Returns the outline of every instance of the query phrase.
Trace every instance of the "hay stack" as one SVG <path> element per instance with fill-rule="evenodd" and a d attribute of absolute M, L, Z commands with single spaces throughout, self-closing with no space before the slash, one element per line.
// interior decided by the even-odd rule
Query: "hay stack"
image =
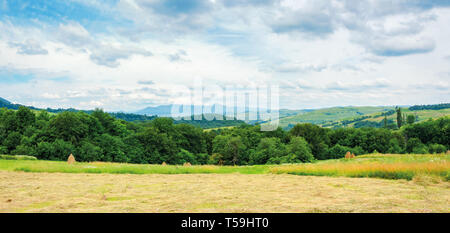
<path fill-rule="evenodd" d="M 188 167 L 192 166 L 191 163 L 187 162 L 186 164 L 185 162 L 183 166 Z"/>
<path fill-rule="evenodd" d="M 352 153 L 351 158 L 355 158 L 356 157 L 354 153 Z"/>
<path fill-rule="evenodd" d="M 446 154 L 450 154 L 450 150 L 449 149 L 446 153 Z"/>
<path fill-rule="evenodd" d="M 164 162 L 160 165 L 164 166 L 167 166 L 166 162 Z"/>
<path fill-rule="evenodd" d="M 349 152 L 347 152 L 345 156 L 346 159 L 350 159 L 351 157 L 351 153 Z"/>
<path fill-rule="evenodd" d="M 74 164 L 76 161 L 74 156 L 72 155 L 74 154 L 70 154 L 70 156 L 69 156 L 67 161 L 69 165 L 70 164 Z"/>

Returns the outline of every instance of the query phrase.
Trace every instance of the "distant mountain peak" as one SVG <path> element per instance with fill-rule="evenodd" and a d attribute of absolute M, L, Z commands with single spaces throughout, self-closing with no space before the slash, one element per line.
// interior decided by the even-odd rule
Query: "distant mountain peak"
<path fill-rule="evenodd" d="M 0 98 L 0 102 L 7 104 L 13 104 L 11 102 L 1 97 Z"/>

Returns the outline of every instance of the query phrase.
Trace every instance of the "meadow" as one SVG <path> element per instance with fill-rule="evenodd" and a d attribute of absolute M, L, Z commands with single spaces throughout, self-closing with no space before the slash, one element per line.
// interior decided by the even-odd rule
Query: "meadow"
<path fill-rule="evenodd" d="M 202 166 L 144 165 L 98 162 L 69 164 L 65 162 L 34 160 L 0 160 L 0 212 L 155 212 L 159 213 L 186 212 L 235 212 L 239 213 L 258 212 L 280 213 L 285 212 L 397 212 L 441 212 L 446 213 L 450 212 L 450 188 L 448 180 L 450 167 L 450 154 L 422 155 L 395 155 L 369 154 L 350 159 L 327 160 L 306 164 L 267 165 L 249 166 L 218 166 L 206 165 Z"/>
<path fill-rule="evenodd" d="M 245 174 L 288 174 L 297 175 L 320 176 L 349 177 L 361 177 L 411 180 L 418 175 L 424 175 L 437 177 L 446 181 L 450 180 L 450 154 L 407 154 L 403 155 L 391 154 L 372 154 L 360 156 L 352 159 L 341 159 L 318 161 L 313 163 L 295 164 L 271 165 L 237 166 L 221 166 L 207 165 L 191 166 L 169 165 L 147 165 L 116 163 L 97 162 L 85 163 L 77 163 L 70 165 L 65 162 L 58 161 L 8 160 L 0 160 L 0 170 L 9 171 L 34 172 L 57 173 L 98 173 L 121 174 L 228 174 L 232 173 Z"/>

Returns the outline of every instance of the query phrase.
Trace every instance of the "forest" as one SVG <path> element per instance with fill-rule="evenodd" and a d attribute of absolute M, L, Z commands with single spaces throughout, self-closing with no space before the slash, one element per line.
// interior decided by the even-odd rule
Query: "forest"
<path fill-rule="evenodd" d="M 346 128 L 330 129 L 307 123 L 295 125 L 289 132 L 280 128 L 270 132 L 262 132 L 259 125 L 241 124 L 235 127 L 212 130 L 204 130 L 200 127 L 184 123 L 175 124 L 172 118 L 155 118 L 151 120 L 132 122 L 116 118 L 100 109 L 95 110 L 88 113 L 68 111 L 52 114 L 44 110 L 38 111 L 21 106 L 16 110 L 0 108 L 0 154 L 25 155 L 34 156 L 41 160 L 65 160 L 72 153 L 78 161 L 98 161 L 147 164 L 183 164 L 188 162 L 192 164 L 242 165 L 293 163 L 311 162 L 315 160 L 335 159 L 344 157 L 347 151 L 360 155 L 374 152 L 403 154 L 408 153 L 420 154 L 445 152 L 450 149 L 450 120 L 448 116 L 433 120 L 429 120 L 417 123 L 406 119 L 401 115 L 400 109 L 397 110 L 397 121 L 398 128 L 392 129 L 387 124 L 381 128 L 366 127 L 360 128 Z"/>

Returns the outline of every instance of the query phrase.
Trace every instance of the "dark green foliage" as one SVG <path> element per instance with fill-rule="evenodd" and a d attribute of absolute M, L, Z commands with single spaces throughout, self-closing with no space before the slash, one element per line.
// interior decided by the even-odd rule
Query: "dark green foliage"
<path fill-rule="evenodd" d="M 77 157 L 76 159 L 82 161 L 100 161 L 102 158 L 103 153 L 102 149 L 98 146 L 96 146 L 84 140 L 78 148 L 76 153 Z"/>
<path fill-rule="evenodd" d="M 52 135 L 57 138 L 74 143 L 80 142 L 79 141 L 88 135 L 88 125 L 83 123 L 80 118 L 81 117 L 77 113 L 69 112 L 64 112 L 59 114 L 54 118 L 50 120 L 49 130 Z"/>
<path fill-rule="evenodd" d="M 60 139 L 55 140 L 57 141 L 51 142 L 42 142 L 37 145 L 35 154 L 33 155 L 35 156 L 39 159 L 44 160 L 67 160 L 70 154 L 71 154 L 75 153 L 75 149 L 73 145 L 69 142 L 64 141 Z"/>
<path fill-rule="evenodd" d="M 428 105 L 418 105 L 410 107 L 409 110 L 413 111 L 422 110 L 437 110 L 450 108 L 450 103 L 442 103 L 444 104 Z"/>
<path fill-rule="evenodd" d="M 304 162 L 311 162 L 315 159 L 309 147 L 307 142 L 304 138 L 300 137 L 295 137 L 293 138 L 292 138 L 288 146 L 288 152 L 290 157 L 292 158 L 288 159 L 290 161 L 295 160 L 293 161 Z"/>
<path fill-rule="evenodd" d="M 414 124 L 416 120 L 416 116 L 411 114 L 409 115 L 407 115 L 407 124 Z"/>
<path fill-rule="evenodd" d="M 346 153 L 351 151 L 351 148 L 344 146 L 342 146 L 338 144 L 335 144 L 328 152 L 328 158 L 331 159 L 337 159 L 344 158 L 346 154 Z"/>
<path fill-rule="evenodd" d="M 182 165 L 185 163 L 197 164 L 194 154 L 193 154 L 186 150 L 182 149 L 178 152 L 174 158 L 170 158 L 167 162 L 169 164 L 177 164 Z"/>
<path fill-rule="evenodd" d="M 399 129 L 391 130 L 389 126 L 394 122 L 388 122 L 387 127 L 379 128 L 372 127 L 327 129 L 311 124 L 297 124 L 288 133 L 280 128 L 270 132 L 262 132 L 259 125 L 242 124 L 237 127 L 205 131 L 199 127 L 188 124 L 179 124 L 170 118 L 155 118 L 149 122 L 128 122 L 115 118 L 99 109 L 87 112 L 69 111 L 53 114 L 42 111 L 37 113 L 19 105 L 16 110 L 0 109 L 0 154 L 31 155 L 43 160 L 66 160 L 72 152 L 77 161 L 98 161 L 160 164 L 164 162 L 168 164 L 208 164 L 241 165 L 291 163 L 310 162 L 316 159 L 326 159 L 343 158 L 348 151 L 359 155 L 376 151 L 383 153 L 441 153 L 450 149 L 450 117 L 444 117 L 439 119 L 404 125 Z M 404 117 L 402 113 L 400 121 L 404 122 Z M 412 117 L 407 117 L 407 121 L 411 122 Z M 385 124 L 381 121 L 376 124 Z"/>
<path fill-rule="evenodd" d="M 401 109 L 400 107 L 396 107 L 397 119 L 397 124 L 398 128 L 402 128 L 401 127 L 403 124 L 403 118 L 402 114 Z"/>
<path fill-rule="evenodd" d="M 322 128 L 316 125 L 311 124 L 307 123 L 305 124 L 298 124 L 291 129 L 289 133 L 293 136 L 298 137 L 303 137 L 309 144 L 311 148 L 312 152 L 316 159 L 325 159 L 327 151 L 327 144 L 329 144 L 329 139 L 327 133 L 329 129 Z"/>
<path fill-rule="evenodd" d="M 423 154 L 428 153 L 428 149 L 426 145 L 422 143 L 420 139 L 416 138 L 410 138 L 407 142 L 406 146 L 406 150 L 408 153 Z"/>
<path fill-rule="evenodd" d="M 436 144 L 437 143 L 433 144 L 430 144 L 429 147 L 429 153 L 434 153 L 432 154 L 439 153 L 444 153 L 448 150 L 447 149 L 444 145 Z"/>
<path fill-rule="evenodd" d="M 22 135 L 18 132 L 11 132 L 6 138 L 3 143 L 4 146 L 10 151 L 14 149 L 19 145 L 20 145 L 22 139 Z"/>
<path fill-rule="evenodd" d="M 245 154 L 246 146 L 243 144 L 240 136 L 224 135 L 218 135 L 213 142 L 213 152 L 221 155 L 224 165 L 244 165 L 248 159 L 243 156 Z"/>
<path fill-rule="evenodd" d="M 284 156 L 287 155 L 286 145 L 282 144 L 280 139 L 272 137 L 272 138 L 262 138 L 257 148 L 253 152 L 250 156 L 250 164 L 264 164 L 268 162 L 270 158 L 279 158 Z"/>

